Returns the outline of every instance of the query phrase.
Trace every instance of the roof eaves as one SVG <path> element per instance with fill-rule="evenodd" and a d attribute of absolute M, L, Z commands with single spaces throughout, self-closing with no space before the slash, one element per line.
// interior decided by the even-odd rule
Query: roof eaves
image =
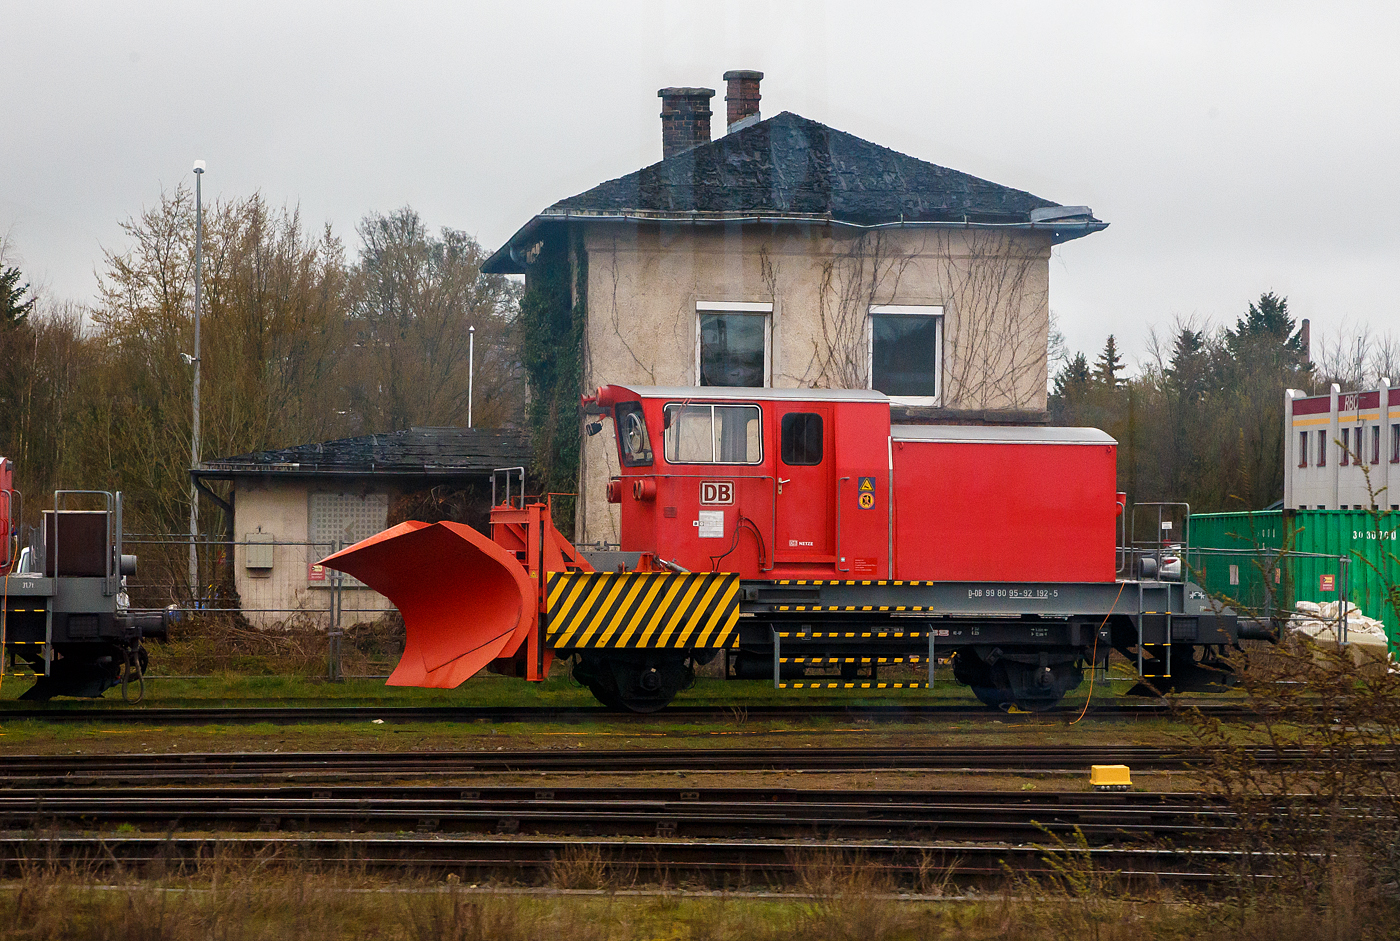
<path fill-rule="evenodd" d="M 796 224 L 819 225 L 869 230 L 896 228 L 1009 229 L 1052 233 L 1052 244 L 1059 244 L 1107 229 L 1109 224 L 1100 220 L 1040 222 L 1023 221 L 1007 222 L 978 221 L 968 218 L 957 220 L 898 220 L 868 223 L 836 218 L 829 213 L 813 214 L 793 213 L 630 210 L 622 212 L 597 210 L 545 210 L 534 217 L 482 265 L 483 272 L 494 274 L 525 274 L 528 267 L 519 252 L 520 244 L 544 222 L 663 222 L 698 225 L 736 224 Z"/>
<path fill-rule="evenodd" d="M 464 466 L 437 466 L 427 465 L 407 467 L 401 465 L 392 467 L 372 465 L 266 464 L 218 462 L 207 462 L 191 472 L 192 476 L 201 478 L 222 479 L 253 476 L 312 477 L 374 476 L 379 477 L 475 477 L 488 475 L 491 471 L 480 465 Z"/>

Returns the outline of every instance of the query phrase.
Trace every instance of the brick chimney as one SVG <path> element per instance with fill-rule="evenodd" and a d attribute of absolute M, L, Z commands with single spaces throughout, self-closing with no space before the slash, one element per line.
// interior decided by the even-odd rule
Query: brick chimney
<path fill-rule="evenodd" d="M 715 94 L 715 89 L 690 87 L 669 87 L 658 90 L 658 95 L 662 100 L 662 130 L 663 160 L 697 145 L 710 142 L 710 123 L 711 117 L 710 100 Z"/>
<path fill-rule="evenodd" d="M 736 130 L 736 125 L 748 118 L 760 119 L 759 110 L 760 97 L 759 84 L 764 76 L 764 72 L 748 70 L 733 70 L 726 72 L 723 76 L 727 83 L 726 103 L 727 107 L 727 134 Z"/>

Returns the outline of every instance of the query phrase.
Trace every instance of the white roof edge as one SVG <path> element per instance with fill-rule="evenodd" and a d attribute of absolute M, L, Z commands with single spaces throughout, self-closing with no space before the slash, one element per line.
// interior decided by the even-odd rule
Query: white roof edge
<path fill-rule="evenodd" d="M 1099 429 L 1088 427 L 933 425 L 892 425 L 891 434 L 893 441 L 912 441 L 1009 444 L 1018 443 L 1080 445 L 1116 445 L 1116 439 Z"/>
<path fill-rule="evenodd" d="M 870 390 L 693 386 L 647 386 L 613 383 L 619 388 L 626 389 L 641 398 L 662 398 L 676 400 L 717 401 L 826 401 L 888 403 L 890 399 L 883 393 Z"/>

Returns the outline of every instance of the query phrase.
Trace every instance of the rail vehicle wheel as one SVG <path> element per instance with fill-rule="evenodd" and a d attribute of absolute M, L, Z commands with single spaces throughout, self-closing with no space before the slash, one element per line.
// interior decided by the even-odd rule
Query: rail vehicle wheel
<path fill-rule="evenodd" d="M 952 663 L 955 681 L 969 687 L 978 700 L 991 708 L 1007 708 L 1012 702 L 1009 689 L 999 689 L 992 668 L 973 651 L 959 650 L 953 654 Z"/>
<path fill-rule="evenodd" d="M 687 657 L 646 654 L 623 654 L 613 656 L 581 655 L 573 670 L 575 679 L 587 686 L 599 701 L 607 707 L 645 714 L 658 711 L 670 703 L 679 692 L 694 684 L 693 662 Z"/>
<path fill-rule="evenodd" d="M 1027 663 L 1003 658 L 993 665 L 993 672 L 997 679 L 999 688 L 1004 688 L 1009 692 L 1012 704 L 1023 711 L 1032 712 L 1044 712 L 1056 706 L 1068 691 L 1077 687 L 1082 682 L 1082 671 L 1074 661 L 1051 663 L 1043 661 L 1037 663 Z"/>
<path fill-rule="evenodd" d="M 1004 710 L 1014 707 L 1027 712 L 1042 712 L 1054 708 L 1068 691 L 1078 686 L 1082 678 L 1082 671 L 1073 661 L 1060 658 L 1061 662 L 1050 662 L 1050 657 L 1038 657 L 1035 663 L 998 655 L 990 664 L 974 651 L 960 651 L 954 654 L 954 676 L 957 681 L 969 686 L 976 697 L 987 706 Z"/>

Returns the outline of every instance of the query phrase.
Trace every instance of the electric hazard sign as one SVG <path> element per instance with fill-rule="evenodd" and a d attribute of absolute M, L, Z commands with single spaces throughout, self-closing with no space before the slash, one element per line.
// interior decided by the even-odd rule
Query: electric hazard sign
<path fill-rule="evenodd" d="M 872 509 L 875 504 L 875 477 L 860 477 L 858 485 L 858 504 L 861 509 Z"/>

